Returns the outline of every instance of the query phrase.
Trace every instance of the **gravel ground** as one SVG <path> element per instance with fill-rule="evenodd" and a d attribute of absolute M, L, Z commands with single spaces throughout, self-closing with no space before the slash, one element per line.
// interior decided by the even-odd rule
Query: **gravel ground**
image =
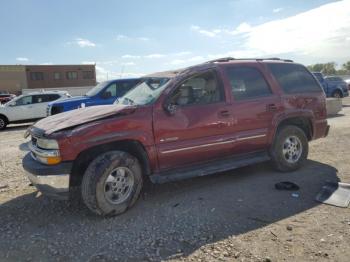
<path fill-rule="evenodd" d="M 28 149 L 22 136 L 27 126 L 13 126 L 0 133 L 0 261 L 158 261 L 162 260 L 181 261 L 349 261 L 350 253 L 350 209 L 319 204 L 313 200 L 325 181 L 337 181 L 350 182 L 350 99 L 344 99 L 344 108 L 341 114 L 329 119 L 331 130 L 328 138 L 311 142 L 309 160 L 300 171 L 284 174 L 273 171 L 268 163 L 235 170 L 230 172 L 168 184 L 149 186 L 145 189 L 142 197 L 133 208 L 123 215 L 112 218 L 103 218 L 92 215 L 82 204 L 80 199 L 70 201 L 55 201 L 39 195 L 26 178 L 21 165 L 21 159 Z M 299 197 L 293 197 L 291 192 L 274 190 L 274 183 L 286 180 L 294 182 L 300 186 Z"/>

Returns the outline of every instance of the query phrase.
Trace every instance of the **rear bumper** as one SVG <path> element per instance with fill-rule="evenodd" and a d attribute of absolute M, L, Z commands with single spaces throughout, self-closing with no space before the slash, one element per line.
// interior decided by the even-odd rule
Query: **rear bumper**
<path fill-rule="evenodd" d="M 64 200 L 69 198 L 69 190 L 70 174 L 72 167 L 72 162 L 65 162 L 55 165 L 50 166 L 42 164 L 36 161 L 31 157 L 29 152 L 23 159 L 22 163 L 23 167 L 27 174 L 28 178 L 37 189 L 45 195 L 55 198 Z"/>

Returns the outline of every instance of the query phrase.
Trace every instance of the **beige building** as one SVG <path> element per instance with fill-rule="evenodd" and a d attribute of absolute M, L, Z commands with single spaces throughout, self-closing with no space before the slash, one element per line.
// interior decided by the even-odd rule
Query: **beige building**
<path fill-rule="evenodd" d="M 92 86 L 96 85 L 96 76 L 95 65 L 0 65 L 0 91 L 6 91 L 15 94 L 19 94 L 24 89 L 36 89 L 55 88 Z"/>
<path fill-rule="evenodd" d="M 27 82 L 26 71 L 25 66 L 19 65 L 0 65 L 0 91 L 7 91 L 10 93 L 17 93 L 23 89 L 27 88 Z"/>

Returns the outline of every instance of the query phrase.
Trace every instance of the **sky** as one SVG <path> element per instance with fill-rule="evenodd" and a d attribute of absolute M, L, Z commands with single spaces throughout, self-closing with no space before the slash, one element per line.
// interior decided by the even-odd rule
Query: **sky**
<path fill-rule="evenodd" d="M 350 0 L 337 1 L 323 0 L 287 0 L 283 1 L 269 0 L 220 0 L 216 1 L 206 0 L 138 0 L 121 1 L 117 0 L 62 0 L 58 1 L 36 0 L 13 0 L 2 1 L 0 12 L 1 33 L 0 38 L 0 64 L 96 64 L 98 81 L 123 77 L 136 77 L 153 72 L 181 68 L 221 57 L 278 57 L 290 59 L 307 65 L 332 61 L 340 65 L 350 59 Z"/>

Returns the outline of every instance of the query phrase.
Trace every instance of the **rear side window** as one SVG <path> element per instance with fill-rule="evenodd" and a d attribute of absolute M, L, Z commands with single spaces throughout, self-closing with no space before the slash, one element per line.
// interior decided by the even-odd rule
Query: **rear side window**
<path fill-rule="evenodd" d="M 260 97 L 271 95 L 271 90 L 264 78 L 262 74 L 257 69 L 250 67 L 229 67 L 226 72 L 230 82 L 232 95 L 233 95 L 235 100 L 242 100 Z"/>
<path fill-rule="evenodd" d="M 57 94 L 44 94 L 42 95 L 34 95 L 33 98 L 33 103 L 41 103 L 48 102 L 58 99 L 60 96 Z"/>
<path fill-rule="evenodd" d="M 295 64 L 269 64 L 267 65 L 277 80 L 279 84 L 284 91 L 284 92 L 289 94 L 298 93 L 314 92 L 318 92 L 323 91 L 319 85 L 312 75 L 307 71 L 305 67 Z"/>

